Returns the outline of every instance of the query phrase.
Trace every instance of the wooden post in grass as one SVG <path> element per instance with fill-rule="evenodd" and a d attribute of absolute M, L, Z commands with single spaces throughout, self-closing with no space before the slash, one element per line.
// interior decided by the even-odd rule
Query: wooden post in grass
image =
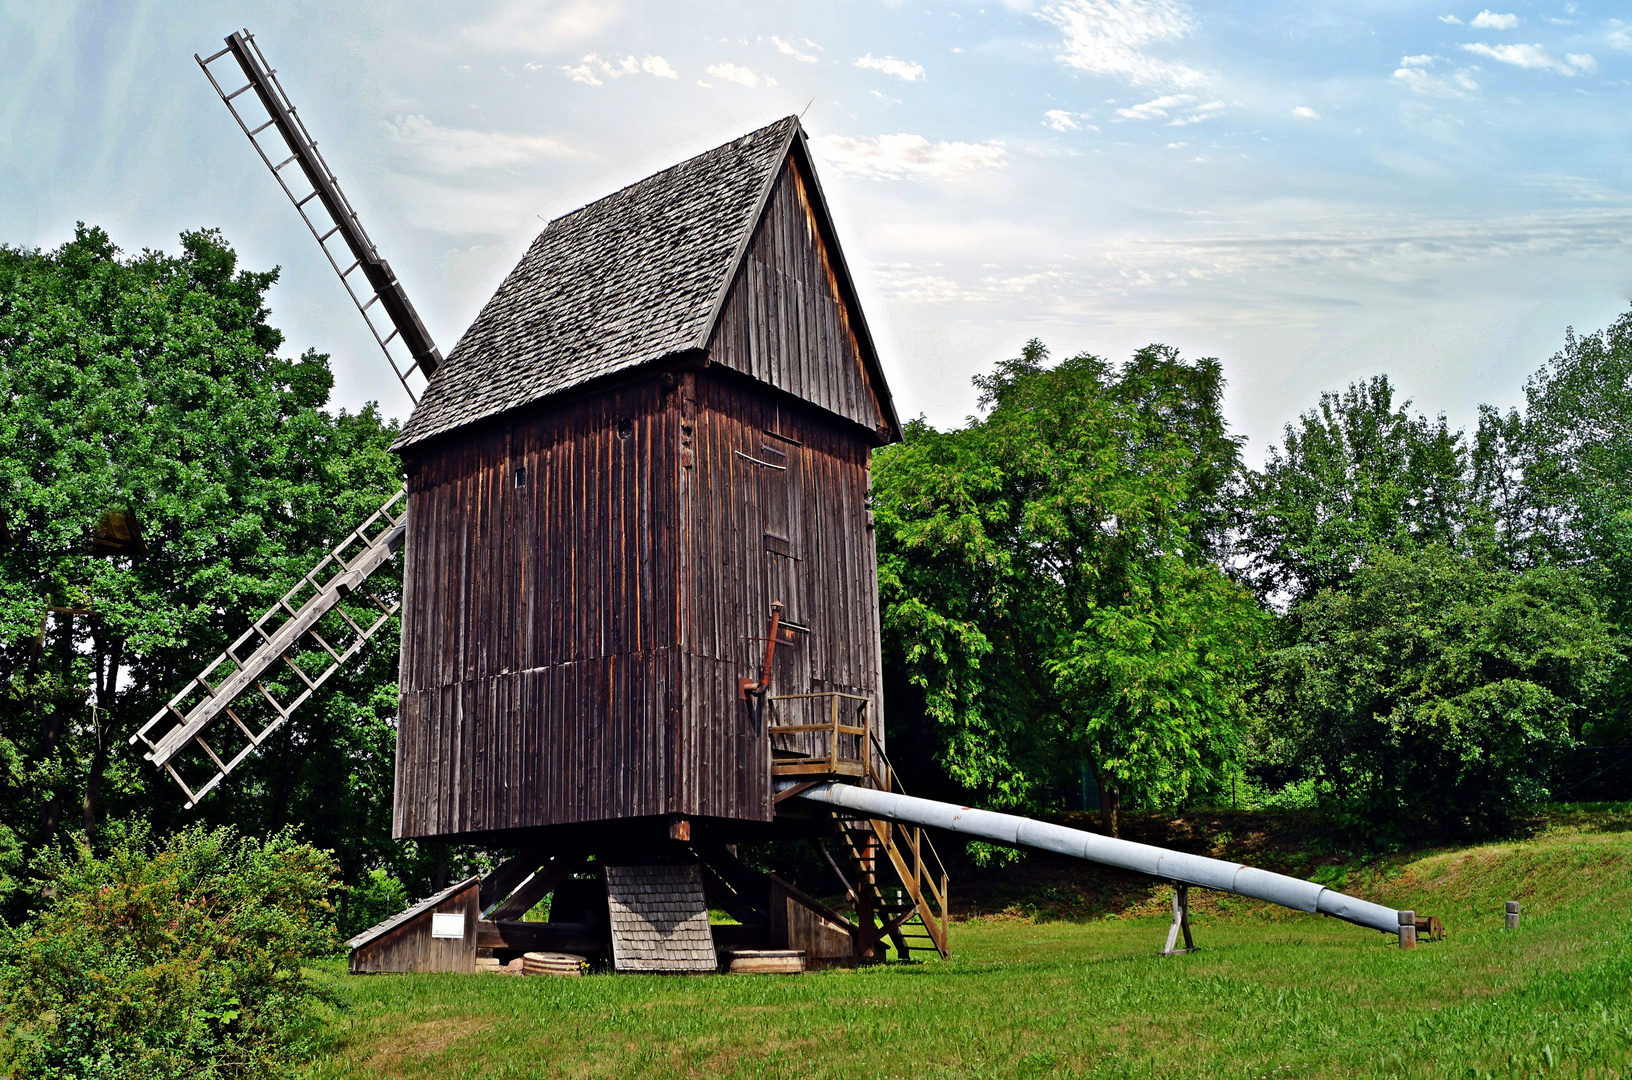
<path fill-rule="evenodd" d="M 1505 919 L 1505 928 L 1511 930 L 1519 928 L 1520 914 L 1520 905 L 1518 901 L 1507 901 L 1505 906 L 1506 910 Z"/>
<path fill-rule="evenodd" d="M 1403 910 L 1398 913 L 1399 925 L 1399 947 L 1403 949 L 1414 949 L 1417 944 L 1417 933 L 1415 911 Z"/>
<path fill-rule="evenodd" d="M 1173 886 L 1173 920 L 1162 955 L 1177 955 L 1195 951 L 1188 916 L 1188 885 L 1175 882 Z M 1175 947 L 1181 931 L 1184 939 L 1184 948 L 1180 949 Z"/>

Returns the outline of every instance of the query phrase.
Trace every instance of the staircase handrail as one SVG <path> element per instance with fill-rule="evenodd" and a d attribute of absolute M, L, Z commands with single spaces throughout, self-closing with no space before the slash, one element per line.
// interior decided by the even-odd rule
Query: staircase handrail
<path fill-rule="evenodd" d="M 898 776 L 883 747 L 869 726 L 868 737 L 872 746 L 884 764 L 886 772 L 882 779 L 871 768 L 871 760 L 869 757 L 869 775 L 886 792 L 903 795 L 907 794 L 898 780 Z M 938 887 L 932 884 L 944 916 L 945 910 L 945 896 L 948 876 L 943 863 L 931 839 L 926 833 L 921 836 L 921 848 L 927 848 L 930 861 L 925 864 L 932 874 L 932 882 L 938 882 Z M 921 853 L 915 852 L 918 858 L 923 861 Z"/>

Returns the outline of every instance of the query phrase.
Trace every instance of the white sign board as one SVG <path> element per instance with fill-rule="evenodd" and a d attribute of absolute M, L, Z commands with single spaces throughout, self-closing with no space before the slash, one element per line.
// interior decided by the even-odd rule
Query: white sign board
<path fill-rule="evenodd" d="M 466 917 L 463 913 L 435 913 L 432 917 L 432 925 L 431 936 L 435 939 L 460 939 L 464 937 Z"/>

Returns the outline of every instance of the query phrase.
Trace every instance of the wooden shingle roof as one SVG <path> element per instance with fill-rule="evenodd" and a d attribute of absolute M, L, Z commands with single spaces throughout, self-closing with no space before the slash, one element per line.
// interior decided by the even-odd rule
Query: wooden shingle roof
<path fill-rule="evenodd" d="M 399 449 L 621 371 L 706 346 L 712 325 L 763 204 L 800 129 L 797 117 L 788 117 L 668 169 L 550 222 L 444 361 L 393 447 Z"/>

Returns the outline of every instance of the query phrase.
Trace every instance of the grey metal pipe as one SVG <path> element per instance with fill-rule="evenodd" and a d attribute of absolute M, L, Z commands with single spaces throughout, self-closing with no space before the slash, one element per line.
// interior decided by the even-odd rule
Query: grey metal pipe
<path fill-rule="evenodd" d="M 1400 931 L 1398 911 L 1340 893 L 1315 883 L 1239 864 L 1119 839 L 1021 817 L 844 784 L 823 783 L 799 793 L 799 798 L 871 817 L 941 829 L 1007 845 L 1039 849 L 1153 876 L 1160 879 L 1229 892 L 1307 912 L 1325 914 L 1392 935 Z M 794 781 L 779 781 L 778 789 L 791 787 Z"/>

